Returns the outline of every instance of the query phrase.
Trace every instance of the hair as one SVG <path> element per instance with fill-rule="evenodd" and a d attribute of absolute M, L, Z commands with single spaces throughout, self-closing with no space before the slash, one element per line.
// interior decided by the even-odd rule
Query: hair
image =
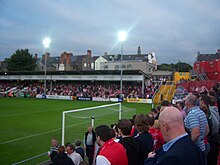
<path fill-rule="evenodd" d="M 156 106 L 156 110 L 159 112 L 161 108 L 161 106 Z"/>
<path fill-rule="evenodd" d="M 203 105 L 204 106 L 200 106 L 200 108 L 206 115 L 208 118 L 208 107 Z"/>
<path fill-rule="evenodd" d="M 77 146 L 81 146 L 81 140 L 77 139 L 75 141 L 75 145 Z"/>
<path fill-rule="evenodd" d="M 70 144 L 66 147 L 68 147 L 72 150 L 75 151 L 75 149 L 74 145 Z"/>
<path fill-rule="evenodd" d="M 156 129 L 160 129 L 159 121 L 157 120 L 155 120 L 154 123 L 153 127 Z"/>
<path fill-rule="evenodd" d="M 151 112 L 156 113 L 157 115 L 158 111 L 154 108 L 151 108 Z"/>
<path fill-rule="evenodd" d="M 59 148 L 58 146 L 58 152 L 60 153 L 64 153 L 65 151 L 65 147 L 64 146 L 60 146 Z"/>
<path fill-rule="evenodd" d="M 95 128 L 95 129 L 97 137 L 99 136 L 101 139 L 101 140 L 105 142 L 112 138 L 110 131 L 110 128 L 106 125 L 100 125 Z"/>
<path fill-rule="evenodd" d="M 198 99 L 196 95 L 192 94 L 188 95 L 186 98 L 186 103 L 187 101 L 190 105 L 195 106 L 197 105 Z"/>
<path fill-rule="evenodd" d="M 138 131 L 141 132 L 148 132 L 149 128 L 149 121 L 148 121 L 146 116 L 143 114 L 138 114 L 135 119 L 135 122 L 134 123 L 137 128 Z"/>
<path fill-rule="evenodd" d="M 72 144 L 70 142 L 66 142 L 65 145 L 66 148 L 69 144 Z"/>
<path fill-rule="evenodd" d="M 170 104 L 168 100 L 163 100 L 161 104 L 161 106 L 170 106 Z"/>
<path fill-rule="evenodd" d="M 210 105 L 210 97 L 205 94 L 201 94 L 201 97 L 200 98 L 206 106 Z"/>
<path fill-rule="evenodd" d="M 179 101 L 175 104 L 179 104 L 183 110 L 183 107 L 184 109 L 185 103 L 183 101 Z"/>
<path fill-rule="evenodd" d="M 218 88 L 216 86 L 212 86 L 212 90 L 217 94 L 218 92 Z"/>
<path fill-rule="evenodd" d="M 116 137 L 116 133 L 115 133 L 114 129 L 110 128 L 110 133 L 112 138 L 115 138 Z"/>
<path fill-rule="evenodd" d="M 149 125 L 152 127 L 154 124 L 155 119 L 152 113 L 148 113 L 147 115 L 146 113 L 147 120 L 149 121 Z"/>
<path fill-rule="evenodd" d="M 215 97 L 216 96 L 216 92 L 214 91 L 209 91 L 208 95 L 210 96 L 214 96 Z"/>
<path fill-rule="evenodd" d="M 213 96 L 209 96 L 210 100 L 210 106 L 215 106 L 216 102 L 217 102 L 217 98 Z"/>
<path fill-rule="evenodd" d="M 118 127 L 121 131 L 123 135 L 130 135 L 132 128 L 132 124 L 130 120 L 126 119 L 122 119 L 118 121 Z"/>

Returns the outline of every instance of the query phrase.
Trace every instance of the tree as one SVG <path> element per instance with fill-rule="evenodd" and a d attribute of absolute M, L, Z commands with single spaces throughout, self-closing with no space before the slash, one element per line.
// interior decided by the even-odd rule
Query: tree
<path fill-rule="evenodd" d="M 4 61 L 8 63 L 7 70 L 10 71 L 32 71 L 34 70 L 36 66 L 35 62 L 36 62 L 35 60 L 29 52 L 29 50 L 28 49 L 22 50 L 24 49 L 19 50 L 19 49 L 15 51 L 15 53 L 9 58 Z"/>
<path fill-rule="evenodd" d="M 193 69 L 193 67 L 189 64 L 181 62 L 180 62 L 176 64 L 178 69 L 177 71 L 182 72 L 190 72 L 188 71 Z"/>
<path fill-rule="evenodd" d="M 189 64 L 183 62 L 179 62 L 175 64 L 171 63 L 172 64 L 164 64 L 158 65 L 158 70 L 173 71 L 185 72 L 189 72 L 189 70 L 192 70 L 192 66 Z"/>

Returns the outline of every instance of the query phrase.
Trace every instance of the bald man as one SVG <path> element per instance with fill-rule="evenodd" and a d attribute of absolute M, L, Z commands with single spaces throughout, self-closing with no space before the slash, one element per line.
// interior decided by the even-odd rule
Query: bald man
<path fill-rule="evenodd" d="M 167 143 L 165 144 L 159 149 L 154 153 L 155 152 L 149 152 L 148 157 L 145 161 L 145 165 L 183 165 L 187 164 L 188 165 L 204 165 L 204 161 L 201 150 L 199 148 L 191 139 L 185 131 L 184 126 L 182 115 L 178 109 L 174 107 L 167 107 L 167 108 L 163 110 L 160 114 L 159 119 L 159 123 L 161 131 L 163 135 L 164 139 Z"/>

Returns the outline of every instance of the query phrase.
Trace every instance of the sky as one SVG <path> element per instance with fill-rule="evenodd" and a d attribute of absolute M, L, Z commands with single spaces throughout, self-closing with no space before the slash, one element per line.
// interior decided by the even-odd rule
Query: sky
<path fill-rule="evenodd" d="M 59 56 L 64 51 L 73 53 L 75 55 L 86 54 L 88 49 L 92 50 L 93 56 L 101 56 L 106 52 L 109 54 L 121 54 L 121 44 L 118 40 L 118 31 L 127 31 L 127 37 L 123 44 L 123 54 L 136 54 L 139 45 L 141 48 L 141 53 L 145 54 L 154 51 L 157 59 L 158 63 L 176 63 L 179 61 L 192 64 L 196 59 L 198 51 L 203 54 L 210 53 L 216 53 L 220 46 L 220 12 L 219 8 L 220 4 L 220 0 L 123 0 L 0 0 L 0 60 L 8 58 L 18 49 L 28 49 L 31 54 L 37 53 L 40 57 L 46 51 L 51 53 L 51 56 Z M 42 42 L 45 37 L 50 37 L 51 41 L 50 48 L 45 51 Z"/>

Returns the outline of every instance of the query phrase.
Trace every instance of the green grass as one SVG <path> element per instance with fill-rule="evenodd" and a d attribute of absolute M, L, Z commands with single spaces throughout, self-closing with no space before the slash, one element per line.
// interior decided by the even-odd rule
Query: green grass
<path fill-rule="evenodd" d="M 0 98 L 0 134 L 1 132 L 0 141 L 0 156 L 1 154 L 0 164 L 11 164 L 43 153 L 49 150 L 51 138 L 56 136 L 61 143 L 61 131 L 62 111 L 96 106 L 107 104 L 109 103 L 104 102 L 80 101 L 53 100 L 38 99 L 34 99 L 8 98 Z M 146 104 L 128 103 L 123 103 L 123 107 L 124 106 L 132 108 L 136 108 L 137 113 L 146 113 L 150 111 L 151 106 Z"/>

